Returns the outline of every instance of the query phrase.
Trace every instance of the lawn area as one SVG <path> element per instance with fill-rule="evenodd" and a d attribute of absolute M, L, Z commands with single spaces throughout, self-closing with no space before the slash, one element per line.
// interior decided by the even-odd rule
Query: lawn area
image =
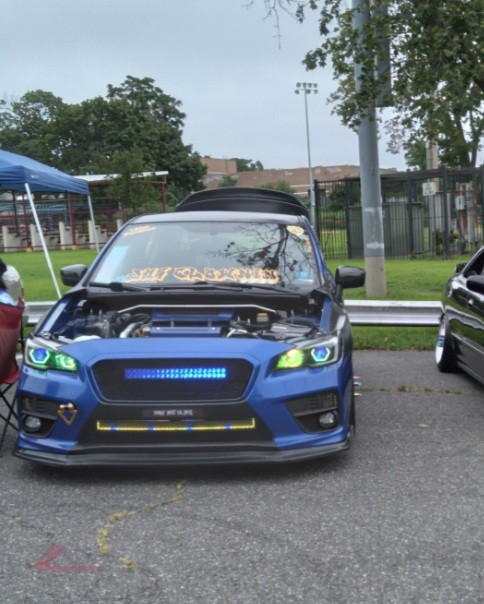
<path fill-rule="evenodd" d="M 448 260 L 438 259 L 407 259 L 403 260 L 393 259 L 386 260 L 385 265 L 387 288 L 386 300 L 419 301 L 437 301 L 441 299 L 445 284 L 454 271 L 457 263 L 468 260 L 470 257 L 460 257 Z M 437 327 L 395 327 L 353 326 L 355 349 L 401 350 L 406 349 L 422 350 L 433 349 L 435 345 L 437 334 Z M 365 295 L 364 288 L 346 291 L 346 299 L 372 299 Z M 333 273 L 337 267 L 345 262 L 329 260 L 328 264 Z M 349 261 L 348 264 L 364 268 L 364 260 L 360 261 Z"/>
<path fill-rule="evenodd" d="M 385 265 L 387 288 L 387 294 L 385 299 L 392 300 L 428 301 L 440 300 L 446 282 L 453 273 L 457 263 L 467 261 L 471 256 L 454 258 L 449 260 L 435 259 L 392 259 L 386 260 Z M 351 261 L 327 260 L 328 264 L 333 273 L 338 266 L 347 264 L 364 268 L 364 260 Z M 364 288 L 347 291 L 346 297 L 350 299 L 370 299 L 365 294 Z"/>
<path fill-rule="evenodd" d="M 387 294 L 386 300 L 408 300 L 425 301 L 440 300 L 445 283 L 452 274 L 458 262 L 467 260 L 468 256 L 449 260 L 435 259 L 414 259 L 398 260 L 392 259 L 386 261 Z M 354 326 L 355 349 L 430 349 L 434 347 L 437 328 L 389 327 L 368 327 Z M 52 301 L 56 299 L 56 291 L 43 252 L 19 252 L 17 253 L 4 253 L 1 259 L 17 268 L 24 282 L 25 296 L 27 302 Z M 61 292 L 65 292 L 68 288 L 61 284 L 59 273 L 61 267 L 73 264 L 90 264 L 95 257 L 95 250 L 85 249 L 81 250 L 52 251 L 50 255 L 52 264 Z M 329 260 L 328 264 L 333 273 L 339 265 L 349 264 L 364 268 L 364 261 Z M 347 291 L 346 299 L 366 299 L 364 288 Z"/>
<path fill-rule="evenodd" d="M 4 262 L 15 267 L 21 276 L 24 286 L 26 302 L 52 301 L 57 299 L 56 291 L 43 251 L 19 252 L 4 253 L 0 256 Z M 77 250 L 53 251 L 49 252 L 55 275 L 62 294 L 70 288 L 63 285 L 60 279 L 60 268 L 73 264 L 90 264 L 96 256 L 95 250 L 87 249 Z"/>

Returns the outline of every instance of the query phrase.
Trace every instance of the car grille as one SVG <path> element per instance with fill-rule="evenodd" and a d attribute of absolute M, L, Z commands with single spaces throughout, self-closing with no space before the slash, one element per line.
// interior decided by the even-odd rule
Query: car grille
<path fill-rule="evenodd" d="M 176 360 L 162 359 L 125 359 L 99 361 L 93 368 L 94 377 L 104 400 L 117 403 L 150 402 L 209 402 L 237 400 L 242 397 L 252 374 L 252 365 L 243 359 L 180 359 Z"/>

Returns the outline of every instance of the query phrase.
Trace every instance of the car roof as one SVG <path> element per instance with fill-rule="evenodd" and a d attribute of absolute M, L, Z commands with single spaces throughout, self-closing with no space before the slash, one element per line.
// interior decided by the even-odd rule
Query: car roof
<path fill-rule="evenodd" d="M 220 222 L 249 222 L 266 223 L 291 224 L 301 224 L 304 219 L 300 216 L 296 216 L 284 214 L 253 212 L 227 211 L 214 211 L 210 212 L 204 211 L 186 211 L 184 212 L 172 212 L 164 214 L 153 214 L 141 215 L 132 219 L 128 224 L 141 224 L 157 222 L 211 222 L 215 223 Z"/>
<path fill-rule="evenodd" d="M 286 215 L 303 216 L 309 219 L 309 211 L 302 201 L 290 193 L 268 189 L 241 187 L 223 187 L 216 189 L 209 189 L 196 192 L 186 197 L 175 209 L 175 213 L 198 211 L 233 211 L 255 213 L 273 213 Z"/>

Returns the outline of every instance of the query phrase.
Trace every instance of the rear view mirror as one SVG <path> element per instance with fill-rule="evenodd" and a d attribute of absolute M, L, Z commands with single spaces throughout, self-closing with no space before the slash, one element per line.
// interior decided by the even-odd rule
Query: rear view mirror
<path fill-rule="evenodd" d="M 69 286 L 73 286 L 77 285 L 85 274 L 88 268 L 86 265 L 80 264 L 75 264 L 60 269 L 61 279 L 64 285 Z"/>
<path fill-rule="evenodd" d="M 365 282 L 365 278 L 366 274 L 364 269 L 348 266 L 341 266 L 336 269 L 335 277 L 336 283 L 339 286 L 343 289 L 351 288 L 355 288 L 364 286 Z"/>

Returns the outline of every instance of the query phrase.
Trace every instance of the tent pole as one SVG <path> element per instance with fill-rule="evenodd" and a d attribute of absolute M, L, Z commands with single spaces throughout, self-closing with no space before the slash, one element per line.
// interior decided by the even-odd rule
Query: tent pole
<path fill-rule="evenodd" d="M 35 207 L 34 202 L 30 188 L 28 183 L 25 183 L 25 187 L 34 219 L 39 235 L 44 253 L 47 262 L 54 284 L 57 294 L 58 298 L 61 299 L 61 293 L 56 279 L 48 250 L 45 241 L 41 227 Z"/>
<path fill-rule="evenodd" d="M 15 231 L 16 235 L 20 235 L 20 230 L 18 214 L 17 205 L 17 199 L 16 192 L 12 190 L 13 204 L 14 215 L 15 225 Z"/>
<path fill-rule="evenodd" d="M 26 237 L 27 249 L 31 249 L 31 242 L 29 226 L 28 220 L 27 211 L 25 200 L 25 195 L 26 194 L 22 193 L 22 199 L 23 219 Z M 33 251 L 33 247 L 32 245 L 32 249 Z"/>
<path fill-rule="evenodd" d="M 90 194 L 89 193 L 87 197 L 88 199 L 88 204 L 90 216 L 93 227 L 93 233 L 96 252 L 97 255 L 99 252 L 99 246 L 96 227 L 93 210 L 91 198 Z"/>

